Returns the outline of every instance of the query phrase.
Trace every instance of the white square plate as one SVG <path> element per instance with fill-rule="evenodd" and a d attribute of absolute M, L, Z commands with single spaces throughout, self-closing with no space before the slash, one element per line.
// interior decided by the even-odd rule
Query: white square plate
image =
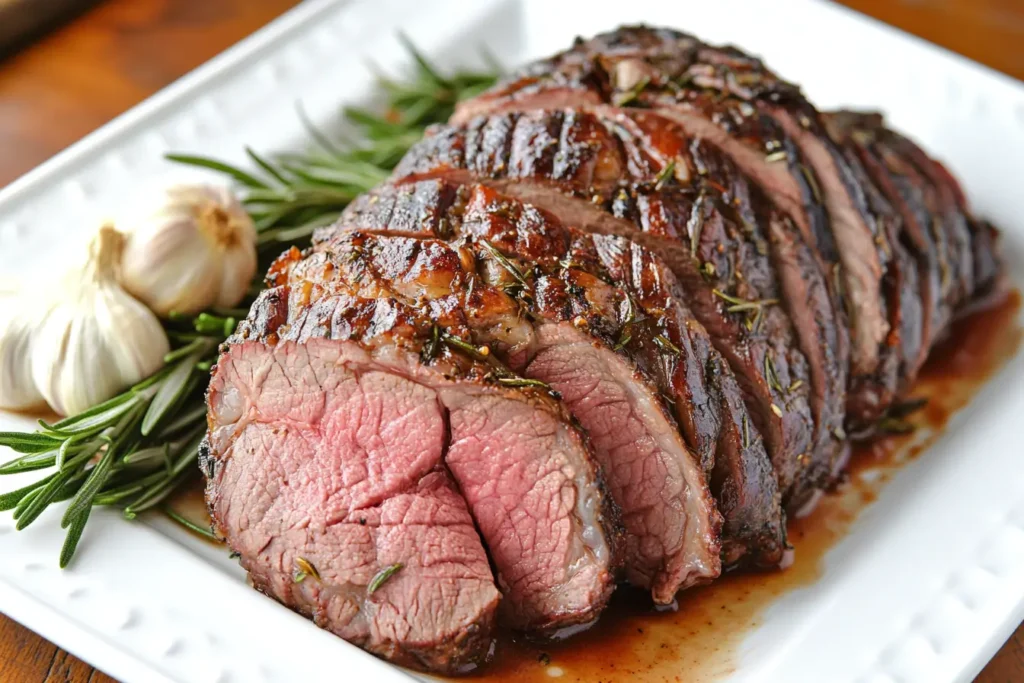
<path fill-rule="evenodd" d="M 481 44 L 509 65 L 561 49 L 575 36 L 638 21 L 681 28 L 713 41 L 734 43 L 763 56 L 774 69 L 800 84 L 818 106 L 876 107 L 950 165 L 963 181 L 976 208 L 1004 230 L 1004 250 L 1014 281 L 1024 283 L 1024 88 L 1021 84 L 841 8 L 813 0 L 759 2 L 755 0 L 587 2 L 523 0 L 341 2 L 312 0 L 30 173 L 0 192 L 0 274 L 9 277 L 53 264 L 50 258 L 145 188 L 195 175 L 161 160 L 167 151 L 196 152 L 244 163 L 244 144 L 271 153 L 304 144 L 295 104 L 299 101 L 318 124 L 332 125 L 342 104 L 369 99 L 373 80 L 368 60 L 391 72 L 409 65 L 395 37 L 399 26 L 428 54 L 447 66 L 478 62 Z M 925 458 L 904 467 L 844 540 L 826 556 L 824 574 L 814 585 L 778 599 L 742 645 L 733 681 L 970 681 L 1024 617 L 1024 443 L 1019 434 L 1024 408 L 1024 355 L 1018 355 L 952 423 Z M 383 664 L 252 591 L 223 550 L 204 545 L 160 519 L 130 524 L 111 511 L 95 513 L 73 568 L 61 572 L 56 561 L 62 537 L 56 511 L 49 511 L 29 532 L 15 533 L 9 515 L 0 516 L 0 610 L 122 680 L 194 683 L 407 680 L 408 674 Z M 0 430 L 32 428 L 28 419 L 0 414 Z M 18 478 L 3 478 L 3 491 L 20 485 Z"/>

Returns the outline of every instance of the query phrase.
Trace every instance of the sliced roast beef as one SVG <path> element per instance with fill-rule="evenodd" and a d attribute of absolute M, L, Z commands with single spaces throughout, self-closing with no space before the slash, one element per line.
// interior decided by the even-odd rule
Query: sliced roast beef
<path fill-rule="evenodd" d="M 314 340 L 307 344 L 280 343 L 276 347 L 254 341 L 232 346 L 219 363 L 209 392 L 211 428 L 206 466 L 210 469 L 208 499 L 217 530 L 240 556 L 256 587 L 342 637 L 382 657 L 412 667 L 454 673 L 465 671 L 485 661 L 492 644 L 494 619 L 499 600 L 486 556 L 465 503 L 442 464 L 447 433 L 443 411 L 432 390 L 389 371 L 350 344 Z"/>
<path fill-rule="evenodd" d="M 702 327 L 669 291 L 673 278 L 650 253 L 624 240 L 591 236 L 566 227 L 549 214 L 482 186 L 429 181 L 401 186 L 386 186 L 352 204 L 337 227 L 319 232 L 316 240 L 327 241 L 352 229 L 384 235 L 410 234 L 447 238 L 454 249 L 476 254 L 476 271 L 469 271 L 465 303 L 478 343 L 485 343 L 514 369 L 554 387 L 589 434 L 613 496 L 620 506 L 627 535 L 627 577 L 635 584 L 652 589 L 656 602 L 670 602 L 679 589 L 705 580 L 718 571 L 717 520 L 705 480 L 712 473 L 725 521 L 723 557 L 727 563 L 775 566 L 782 559 L 784 526 L 767 457 L 760 444 L 727 440 L 747 418 L 732 376 L 719 377 L 724 367 Z M 516 300 L 533 327 L 532 334 L 515 331 L 480 311 L 496 286 Z"/>
<path fill-rule="evenodd" d="M 209 389 L 209 431 L 201 456 L 215 529 L 236 550 L 258 589 L 376 655 L 408 666 L 445 673 L 471 672 L 490 656 L 497 621 L 533 636 L 559 636 L 587 627 L 600 615 L 619 576 L 649 590 L 655 603 L 669 604 L 679 590 L 712 580 L 724 569 L 785 565 L 785 512 L 802 514 L 838 476 L 850 451 L 847 434 L 867 439 L 955 318 L 1002 288 L 996 231 L 970 213 L 963 191 L 944 167 L 873 114 L 817 111 L 795 87 L 737 48 L 711 46 L 680 32 L 640 26 L 603 34 L 526 68 L 458 108 L 451 124 L 433 127 L 400 163 L 390 182 L 353 202 L 336 225 L 318 230 L 311 250 L 292 249 L 277 260 L 249 317 L 225 346 Z"/>
<path fill-rule="evenodd" d="M 845 367 L 837 353 L 841 331 L 828 288 L 808 246 L 780 215 L 769 225 L 771 240 L 762 230 L 763 214 L 772 210 L 735 170 L 728 159 L 710 147 L 684 137 L 672 124 L 657 120 L 645 129 L 642 113 L 621 112 L 614 118 L 604 110 L 598 113 L 542 112 L 503 114 L 462 127 L 439 128 L 400 163 L 395 177 L 411 180 L 432 175 L 462 180 L 475 177 L 558 214 L 561 219 L 590 231 L 628 236 L 660 252 L 680 280 L 684 297 L 738 377 L 760 433 L 764 433 L 787 505 L 797 510 L 824 484 L 846 452 L 843 430 Z M 699 230 L 697 247 L 691 247 L 690 231 Z M 795 338 L 790 312 L 798 322 Z M 787 274 L 777 281 L 775 268 Z M 809 366 L 803 350 L 814 360 Z"/>
<path fill-rule="evenodd" d="M 862 419 L 855 429 L 864 429 L 880 418 L 886 409 L 915 376 L 926 352 L 923 335 L 927 327 L 926 317 L 931 295 L 927 281 L 920 277 L 921 268 L 928 268 L 930 241 L 920 244 L 916 226 L 906 227 L 905 212 L 900 212 L 892 202 L 902 202 L 890 176 L 864 139 L 863 126 L 856 113 L 827 114 L 824 120 L 832 138 L 841 141 L 845 152 L 856 155 L 857 166 L 873 180 L 862 185 L 865 196 L 880 231 L 878 242 L 888 254 L 888 265 L 884 290 L 887 294 L 890 330 L 886 343 L 881 348 L 880 361 L 874 377 L 853 376 L 850 382 L 865 385 L 850 396 L 863 403 L 854 412 Z"/>
<path fill-rule="evenodd" d="M 435 335 L 438 323 L 457 330 L 454 322 L 396 299 L 402 290 L 428 292 L 454 274 L 451 252 L 419 251 L 421 271 L 412 275 L 387 269 L 404 263 L 407 245 L 393 244 L 391 251 L 373 251 L 355 237 L 337 249 L 316 251 L 303 258 L 295 251 L 280 258 L 273 277 L 280 287 L 265 295 L 239 333 L 241 339 L 261 342 L 272 368 L 280 345 L 297 341 L 304 349 L 315 343 L 337 349 L 335 363 L 357 378 L 372 372 L 396 375 L 427 389 L 426 397 L 444 419 L 443 463 L 455 479 L 496 566 L 498 585 L 505 597 L 501 610 L 503 621 L 515 628 L 543 634 L 595 620 L 611 593 L 618 559 L 613 517 L 586 441 L 559 403 L 542 390 L 514 378 L 496 378 L 483 356 L 451 335 L 441 349 Z M 367 417 L 365 428 L 347 415 L 323 415 L 323 407 L 283 392 L 279 399 L 287 408 L 319 416 L 312 429 L 324 449 L 331 449 L 339 459 L 354 458 L 371 446 L 383 448 L 381 458 L 394 450 L 384 447 L 393 432 L 419 434 L 419 428 L 407 422 L 405 412 L 362 402 L 358 394 L 348 406 L 351 415 Z M 234 386 L 227 392 L 244 416 L 253 413 L 254 389 L 248 385 Z M 264 444 L 275 453 L 290 453 L 285 432 L 269 429 L 260 434 Z M 230 460 L 238 428 L 227 428 L 220 444 L 213 439 L 215 457 Z M 355 437 L 342 433 L 337 440 L 322 424 L 323 419 L 344 420 L 359 429 Z M 230 540 L 242 519 L 223 519 L 221 526 Z M 222 495 L 219 484 L 208 493 L 215 513 Z M 301 363 L 284 373 L 284 385 L 305 369 Z M 360 281 L 367 270 L 382 268 L 383 277 Z M 360 480 L 345 476 L 335 486 L 347 490 Z M 242 547 L 243 558 L 260 547 Z M 248 380 L 258 384 L 259 373 Z M 274 594 L 288 602 L 291 596 Z"/>
<path fill-rule="evenodd" d="M 869 180 L 852 156 L 828 136 L 819 115 L 794 86 L 774 76 L 759 60 L 732 48 L 711 47 L 688 35 L 669 30 L 631 26 L 578 43 L 568 51 L 525 69 L 491 91 L 461 105 L 453 120 L 465 122 L 478 114 L 560 107 L 585 110 L 603 103 L 650 110 L 650 115 L 670 119 L 692 136 L 711 142 L 728 154 L 802 230 L 807 242 L 815 248 L 824 272 L 837 267 L 850 318 L 852 341 L 852 374 L 865 379 L 863 391 L 873 394 L 887 394 L 887 386 L 875 387 L 865 381 L 887 373 L 877 368 L 888 339 L 890 314 L 884 307 L 893 295 L 882 292 L 889 254 L 877 243 L 882 232 L 865 201 L 862 185 Z M 860 397 L 860 384 L 851 389 L 849 410 L 870 404 L 870 396 Z M 830 283 L 832 297 L 840 294 Z M 852 415 L 857 421 L 871 416 Z"/>

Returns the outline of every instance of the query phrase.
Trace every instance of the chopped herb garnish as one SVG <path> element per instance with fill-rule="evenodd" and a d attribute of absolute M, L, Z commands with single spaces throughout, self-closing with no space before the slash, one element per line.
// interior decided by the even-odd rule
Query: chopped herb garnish
<path fill-rule="evenodd" d="M 746 300 L 733 296 L 727 294 L 716 288 L 711 291 L 717 296 L 730 304 L 726 310 L 731 313 L 746 311 L 758 311 L 767 306 L 774 305 L 779 303 L 778 299 Z"/>
<path fill-rule="evenodd" d="M 377 591 L 399 571 L 405 566 L 401 563 L 395 563 L 379 571 L 372 579 L 367 588 L 367 592 L 371 595 Z"/>
<path fill-rule="evenodd" d="M 477 347 L 465 341 L 446 332 L 442 332 L 440 336 L 442 341 L 448 346 L 464 353 L 477 360 L 486 362 L 490 354 L 490 349 L 486 346 Z"/>
<path fill-rule="evenodd" d="M 440 328 L 435 324 L 432 328 L 431 337 L 423 347 L 423 351 L 421 355 L 424 361 L 428 362 L 436 358 L 440 352 L 441 346 L 441 337 Z"/>
<path fill-rule="evenodd" d="M 772 163 L 782 161 L 787 161 L 789 157 L 788 153 L 784 150 L 780 150 L 769 153 L 765 157 L 765 161 L 768 163 Z"/>
<path fill-rule="evenodd" d="M 617 342 L 612 349 L 617 351 L 623 348 L 628 345 L 632 338 L 631 334 L 628 327 L 624 327 Z"/>
<path fill-rule="evenodd" d="M 654 337 L 653 341 L 658 347 L 675 355 L 681 355 L 682 351 L 665 336 L 659 334 Z"/>
<path fill-rule="evenodd" d="M 779 392 L 784 391 L 778 377 L 773 360 L 769 351 L 765 356 L 764 363 L 764 368 L 765 376 L 771 388 Z"/>
<path fill-rule="evenodd" d="M 493 258 L 508 272 L 509 272 L 518 283 L 525 288 L 529 288 L 529 283 L 519 269 L 504 255 L 486 240 L 481 240 L 481 243 Z"/>
<path fill-rule="evenodd" d="M 298 570 L 294 577 L 294 583 L 301 583 L 305 578 L 309 577 L 319 582 L 321 581 L 321 577 L 315 566 L 309 561 L 302 557 L 298 557 L 295 561 Z"/>
<path fill-rule="evenodd" d="M 778 405 L 773 402 L 771 405 L 771 409 L 774 414 L 778 417 L 783 417 L 783 411 Z"/>
<path fill-rule="evenodd" d="M 802 174 L 815 200 L 818 204 L 822 204 L 822 196 L 816 179 L 812 171 L 808 167 L 803 164 L 799 165 Z"/>
<path fill-rule="evenodd" d="M 742 417 L 742 439 L 744 448 L 750 448 L 750 443 L 749 428 L 747 416 L 744 414 Z"/>
<path fill-rule="evenodd" d="M 846 440 L 847 435 L 844 429 L 840 426 L 836 426 L 832 431 L 834 436 L 839 440 L 842 441 Z"/>
<path fill-rule="evenodd" d="M 495 380 L 504 386 L 517 387 L 534 387 L 541 388 L 549 392 L 553 390 L 550 385 L 540 380 L 517 377 L 499 377 Z"/>
<path fill-rule="evenodd" d="M 916 427 L 911 423 L 903 419 L 887 416 L 879 421 L 877 427 L 879 432 L 889 435 L 902 435 L 909 434 L 915 431 Z"/>
<path fill-rule="evenodd" d="M 169 518 L 188 530 L 209 540 L 218 543 L 222 541 L 214 534 L 210 528 L 201 526 L 182 516 L 169 507 L 164 507 L 164 512 Z"/>
<path fill-rule="evenodd" d="M 705 262 L 702 264 L 701 271 L 703 273 L 709 277 L 713 277 L 716 273 L 716 269 L 713 263 L 709 262 Z"/>
<path fill-rule="evenodd" d="M 907 400 L 894 403 L 887 411 L 887 417 L 904 418 L 916 412 L 928 404 L 928 398 L 922 397 L 920 398 Z"/>
<path fill-rule="evenodd" d="M 787 388 L 787 392 L 792 392 L 800 388 L 803 384 L 803 380 L 798 379 L 791 383 Z"/>
<path fill-rule="evenodd" d="M 673 159 L 659 172 L 655 179 L 654 188 L 656 191 L 660 191 L 668 181 L 674 177 L 674 173 L 676 166 L 676 161 Z"/>
<path fill-rule="evenodd" d="M 613 98 L 613 105 L 621 107 L 629 104 L 635 101 L 650 82 L 650 78 L 645 76 L 641 79 L 632 87 L 627 91 L 615 94 Z"/>

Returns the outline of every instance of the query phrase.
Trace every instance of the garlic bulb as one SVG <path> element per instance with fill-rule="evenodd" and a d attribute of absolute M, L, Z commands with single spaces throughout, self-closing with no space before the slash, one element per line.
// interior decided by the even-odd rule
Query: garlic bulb
<path fill-rule="evenodd" d="M 140 381 L 160 368 L 169 349 L 168 339 L 158 319 L 147 308 L 124 291 L 118 283 L 118 265 L 126 238 L 110 226 L 103 226 L 90 245 L 88 259 L 84 266 L 68 273 L 62 281 L 60 288 L 46 299 L 43 315 L 33 336 L 31 359 L 32 377 L 40 393 L 54 410 L 65 415 L 76 414 L 112 397 L 127 387 Z"/>
<path fill-rule="evenodd" d="M 122 264 L 122 283 L 125 289 L 159 315 L 166 316 L 172 312 L 194 314 L 212 306 L 229 307 L 237 305 L 245 294 L 257 269 L 256 230 L 250 217 L 228 189 L 208 186 L 176 186 L 167 190 L 164 205 L 131 228 Z"/>
<path fill-rule="evenodd" d="M 30 352 L 37 315 L 33 313 L 33 307 L 26 305 L 18 296 L 17 291 L 0 291 L 0 409 L 17 410 L 28 410 L 42 407 L 46 402 L 31 377 Z"/>

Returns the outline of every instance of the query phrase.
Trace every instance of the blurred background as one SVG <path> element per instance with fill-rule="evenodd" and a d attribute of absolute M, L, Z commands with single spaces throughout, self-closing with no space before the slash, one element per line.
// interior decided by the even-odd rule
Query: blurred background
<path fill-rule="evenodd" d="M 298 4 L 298 0 L 0 0 L 0 186 L 4 185 Z M 961 54 L 1024 81 L 1024 0 L 846 0 L 843 5 Z M 0 683 L 109 683 L 113 680 L 0 614 Z M 1024 627 L 1020 628 L 980 676 L 975 683 L 1007 683 L 1024 681 Z"/>

